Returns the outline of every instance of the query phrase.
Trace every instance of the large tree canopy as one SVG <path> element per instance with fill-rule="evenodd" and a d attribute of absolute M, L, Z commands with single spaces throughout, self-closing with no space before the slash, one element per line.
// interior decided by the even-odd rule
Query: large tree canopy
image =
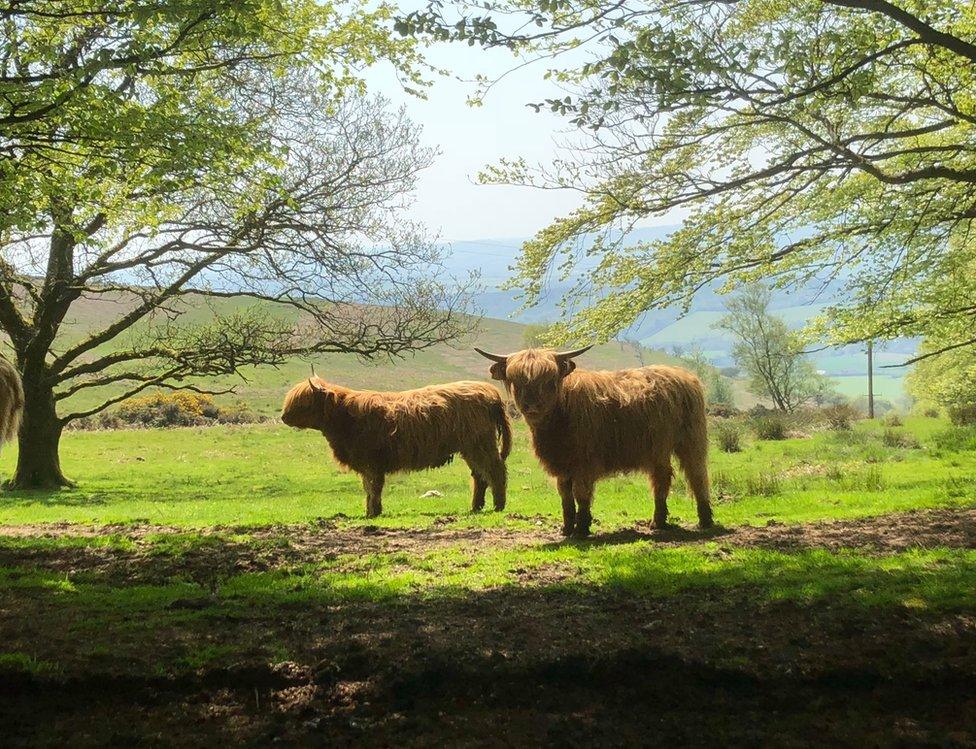
<path fill-rule="evenodd" d="M 280 0 L 72 3 L 25 0 L 0 9 L 5 31 L 0 47 L 0 320 L 24 377 L 26 406 L 15 485 L 61 485 L 56 446 L 63 426 L 152 386 L 199 388 L 195 376 L 235 373 L 241 366 L 279 363 L 290 356 L 341 350 L 365 356 L 394 355 L 452 338 L 464 327 L 458 316 L 458 291 L 437 284 L 437 254 L 420 230 L 399 217 L 417 174 L 434 155 L 418 143 L 418 129 L 380 100 L 364 98 L 358 71 L 381 58 L 393 63 L 409 81 L 415 74 L 414 45 L 389 33 L 390 8 Z M 188 318 L 186 299 L 203 294 L 240 300 L 202 325 Z M 112 313 L 82 336 L 68 326 L 73 305 L 94 301 Z M 84 409 L 63 406 L 81 390 L 88 395 Z"/>
<path fill-rule="evenodd" d="M 970 232 L 976 209 L 976 6 L 968 0 L 648 0 L 637 2 L 578 2 L 574 0 L 505 0 L 483 4 L 435 4 L 400 21 L 401 32 L 511 47 L 527 57 L 555 57 L 554 76 L 567 95 L 544 102 L 580 128 L 580 143 L 561 162 L 536 168 L 515 158 L 486 171 L 485 179 L 581 191 L 583 207 L 550 225 L 525 246 L 516 277 L 531 301 L 540 294 L 547 271 L 565 255 L 564 271 L 571 273 L 580 239 L 596 237 L 597 270 L 586 273 L 570 303 L 586 295 L 600 300 L 567 321 L 564 335 L 606 337 L 633 322 L 645 310 L 687 301 L 702 286 L 723 282 L 730 288 L 762 277 L 782 286 L 816 278 L 840 288 L 839 301 L 817 324 L 817 332 L 832 343 L 927 333 L 933 324 L 952 335 L 926 353 L 976 343 L 972 325 L 976 295 L 949 293 L 944 274 L 965 265 L 972 254 Z M 665 240 L 623 247 L 619 240 L 634 223 L 675 211 L 684 216 L 681 228 Z"/>

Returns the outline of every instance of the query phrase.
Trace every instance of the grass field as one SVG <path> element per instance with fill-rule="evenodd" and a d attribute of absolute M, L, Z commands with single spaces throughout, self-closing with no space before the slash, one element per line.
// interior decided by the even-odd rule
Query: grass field
<path fill-rule="evenodd" d="M 62 462 L 66 474 L 79 482 L 79 489 L 54 494 L 8 493 L 0 503 L 0 523 L 152 523 L 192 528 L 310 522 L 339 515 L 344 524 L 362 524 L 363 498 L 358 476 L 336 469 L 323 438 L 316 433 L 267 424 L 225 428 L 68 432 L 63 439 Z M 824 432 L 807 439 L 748 442 L 743 452 L 730 454 L 712 450 L 710 468 L 722 522 L 733 525 L 848 518 L 955 503 L 960 488 L 976 487 L 976 454 L 886 447 L 882 442 L 883 426 L 864 421 L 852 432 Z M 452 524 L 474 527 L 509 525 L 513 520 L 504 514 L 467 514 L 470 500 L 467 466 L 460 459 L 442 470 L 390 476 L 384 496 L 385 516 L 369 523 L 392 527 L 426 527 L 449 515 Z M 554 526 L 560 509 L 552 486 L 531 455 L 527 432 L 518 424 L 515 449 L 509 460 L 509 513 L 540 518 Z M 601 482 L 595 509 L 604 529 L 615 529 L 649 517 L 651 505 L 644 476 L 634 475 Z M 944 421 L 916 417 L 901 429 L 926 443 L 948 427 Z M 679 473 L 670 510 L 676 523 L 690 523 L 695 516 Z M 11 472 L 15 459 L 14 449 L 0 455 L 0 472 Z M 444 496 L 420 498 L 432 489 Z"/>
<path fill-rule="evenodd" d="M 79 488 L 57 493 L 8 493 L 0 501 L 0 721 L 14 745 L 250 744 L 492 745 L 669 744 L 805 745 L 813 735 L 827 743 L 969 746 L 976 738 L 976 435 L 935 419 L 914 419 L 892 430 L 873 422 L 778 442 L 747 440 L 741 453 L 711 452 L 716 529 L 699 531 L 680 480 L 671 498 L 673 529 L 650 530 L 651 504 L 643 477 L 620 477 L 598 485 L 593 539 L 567 542 L 559 535 L 559 500 L 532 456 L 522 424 L 509 462 L 510 492 L 506 511 L 472 514 L 464 462 L 388 481 L 382 518 L 367 521 L 357 477 L 337 471 L 321 436 L 270 424 L 231 428 L 70 433 L 64 438 L 62 463 Z M 9 473 L 15 454 L 0 455 L 0 471 Z"/>

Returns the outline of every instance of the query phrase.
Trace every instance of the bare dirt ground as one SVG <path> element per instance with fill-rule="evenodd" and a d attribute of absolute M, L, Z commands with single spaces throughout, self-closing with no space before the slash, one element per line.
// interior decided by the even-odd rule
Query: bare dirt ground
<path fill-rule="evenodd" d="M 0 603 L 0 650 L 24 650 L 33 642 L 38 657 L 64 664 L 59 673 L 0 674 L 0 745 L 317 746 L 815 746 L 976 747 L 976 609 L 938 613 L 904 607 L 882 609 L 768 599 L 745 587 L 695 589 L 663 598 L 592 588 L 537 585 L 484 590 L 457 597 L 280 604 L 241 611 L 194 611 L 193 626 L 175 621 L 145 642 L 135 634 L 139 613 L 121 619 L 109 654 L 83 655 L 78 633 L 56 601 L 17 590 Z M 230 540 L 189 550 L 176 559 L 153 554 L 146 536 L 178 531 L 151 526 L 86 529 L 75 526 L 4 527 L 0 536 L 119 534 L 133 541 L 132 549 L 3 547 L 0 564 L 68 572 L 89 571 L 121 585 L 141 584 L 197 569 L 253 570 L 370 551 L 421 553 L 446 546 L 527 546 L 560 541 L 555 529 L 520 530 L 335 528 L 326 525 L 247 530 L 266 544 Z M 704 543 L 781 550 L 856 548 L 880 555 L 913 548 L 976 548 L 976 510 L 945 510 L 803 526 L 651 531 L 643 526 L 602 534 L 585 544 L 625 544 L 641 539 L 668 546 Z M 185 645 L 188 637 L 236 649 L 232 664 L 194 669 L 177 676 L 153 673 L 153 659 Z M 269 640 L 280 644 L 283 657 L 274 661 L 254 655 Z"/>
<path fill-rule="evenodd" d="M 31 565 L 59 571 L 98 571 L 114 577 L 128 577 L 131 581 L 160 579 L 193 567 L 227 573 L 266 570 L 288 564 L 329 561 L 343 555 L 402 552 L 418 556 L 446 547 L 506 549 L 557 543 L 579 543 L 591 545 L 626 544 L 643 540 L 663 548 L 716 542 L 722 548 L 758 548 L 789 553 L 807 549 L 855 549 L 862 553 L 885 554 L 913 549 L 952 548 L 976 549 L 976 508 L 918 511 L 851 520 L 792 525 L 771 522 L 764 526 L 717 527 L 706 531 L 677 527 L 654 531 L 646 522 L 610 532 L 598 532 L 584 542 L 565 541 L 553 524 L 532 529 L 486 528 L 453 528 L 447 521 L 429 529 L 409 529 L 363 526 L 342 528 L 329 521 L 313 525 L 270 526 L 259 528 L 210 528 L 195 532 L 220 542 L 187 550 L 169 566 L 167 558 L 153 553 L 153 542 L 161 536 L 186 534 L 186 529 L 149 524 L 92 526 L 72 524 L 0 525 L 0 538 L 51 538 L 113 536 L 133 542 L 133 550 L 95 546 L 0 549 L 0 565 Z M 248 540 L 233 540 L 233 533 L 246 533 Z"/>

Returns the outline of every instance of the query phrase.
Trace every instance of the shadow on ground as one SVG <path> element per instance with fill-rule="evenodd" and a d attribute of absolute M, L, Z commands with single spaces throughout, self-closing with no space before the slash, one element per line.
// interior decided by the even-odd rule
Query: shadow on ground
<path fill-rule="evenodd" d="M 651 554 L 641 535 L 618 534 L 582 544 L 581 554 L 609 554 L 599 582 L 581 575 L 474 590 L 437 585 L 403 594 L 384 587 L 388 571 L 361 571 L 362 586 L 344 589 L 292 566 L 322 548 L 284 546 L 271 535 L 258 544 L 189 534 L 168 540 L 167 550 L 47 545 L 39 539 L 0 547 L 3 601 L 0 611 L 0 722 L 7 745 L 265 744 L 418 746 L 441 745 L 798 745 L 816 744 L 972 746 L 976 740 L 976 607 L 972 600 L 974 566 L 963 556 L 926 557 L 899 568 L 890 557 L 861 557 L 806 549 L 792 555 L 745 548 L 749 555 L 726 565 L 724 547 L 701 553 L 702 565 L 678 571 L 667 566 L 701 550 L 694 531 L 683 547 L 680 534 Z M 661 590 L 680 575 L 688 583 Z M 439 535 L 409 534 L 410 543 Z M 483 549 L 475 535 L 464 541 Z M 358 533 L 364 544 L 376 535 Z"/>

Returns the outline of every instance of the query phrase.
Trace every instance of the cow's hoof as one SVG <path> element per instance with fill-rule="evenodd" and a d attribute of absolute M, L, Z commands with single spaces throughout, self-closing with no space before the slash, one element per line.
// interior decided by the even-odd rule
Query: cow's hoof
<path fill-rule="evenodd" d="M 651 528 L 655 530 L 666 530 L 673 526 L 665 520 L 662 521 L 655 519 L 651 524 Z"/>
<path fill-rule="evenodd" d="M 505 510 L 505 504 L 497 504 L 495 505 L 494 506 L 494 511 L 499 512 L 501 512 Z"/>
<path fill-rule="evenodd" d="M 561 533 L 564 537 L 568 537 L 572 536 L 574 532 L 574 528 L 571 526 L 563 526 L 561 529 Z"/>
<path fill-rule="evenodd" d="M 710 529 L 714 527 L 714 523 L 713 519 L 709 518 L 707 519 L 703 519 L 699 521 L 698 526 L 700 529 L 705 530 Z"/>

